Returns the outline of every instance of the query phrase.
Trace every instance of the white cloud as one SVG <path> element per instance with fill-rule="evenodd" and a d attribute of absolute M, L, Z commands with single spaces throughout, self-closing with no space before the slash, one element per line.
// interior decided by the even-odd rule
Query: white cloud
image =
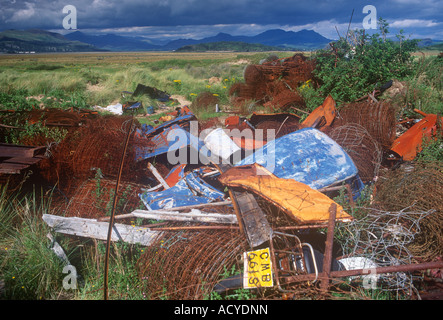
<path fill-rule="evenodd" d="M 389 26 L 393 28 L 401 28 L 420 27 L 420 28 L 427 27 L 435 27 L 440 25 L 442 24 L 434 21 L 434 20 L 414 19 L 404 19 L 402 20 L 397 20 L 389 23 Z"/>

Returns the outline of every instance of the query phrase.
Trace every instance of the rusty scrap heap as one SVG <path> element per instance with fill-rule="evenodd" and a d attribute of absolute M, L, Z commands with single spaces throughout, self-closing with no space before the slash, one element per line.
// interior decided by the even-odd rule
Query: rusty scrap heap
<path fill-rule="evenodd" d="M 215 294 L 223 295 L 239 288 L 249 289 L 259 298 L 295 296 L 308 287 L 325 295 L 341 279 L 418 296 L 413 280 L 423 275 L 419 270 L 432 270 L 436 278 L 441 277 L 442 250 L 441 166 L 414 165 L 393 169 L 406 161 L 412 161 L 421 150 L 424 139 L 437 139 L 441 133 L 441 116 L 418 113 L 424 117 L 400 134 L 394 108 L 388 101 L 378 101 L 373 97 L 338 107 L 331 95 L 303 120 L 289 110 L 292 106 L 303 108 L 304 102 L 294 89 L 311 78 L 316 62 L 298 54 L 287 59 L 275 59 L 245 68 L 245 83 L 234 84 L 230 91 L 234 107 L 251 100 L 280 112 L 256 113 L 243 118 L 237 114 L 227 117 L 223 128 L 206 124 L 201 128 L 195 114 L 186 106 L 177 109 L 156 126 L 140 125 L 132 115 L 97 117 L 75 127 L 61 143 L 51 149 L 46 159 L 39 159 L 40 176 L 58 187 L 66 197 L 58 205 L 64 216 L 44 215 L 43 219 L 58 232 L 103 240 L 136 243 L 146 247 L 136 266 L 142 289 L 149 299 L 203 299 Z M 4 163 L 14 162 L 14 147 L 0 145 L 12 154 Z M 333 235 L 341 235 L 339 246 Z M 375 190 L 369 199 L 368 190 Z"/>
<path fill-rule="evenodd" d="M 302 83 L 312 79 L 312 73 L 315 68 L 315 61 L 307 58 L 302 54 L 296 54 L 290 58 L 267 61 L 257 65 L 248 65 L 244 72 L 245 83 L 237 83 L 230 88 L 231 103 L 235 106 L 240 106 L 246 102 L 252 100 L 259 104 L 263 104 L 271 110 L 280 110 L 284 111 L 293 106 L 303 107 L 304 103 L 303 98 L 298 94 L 296 90 Z"/>

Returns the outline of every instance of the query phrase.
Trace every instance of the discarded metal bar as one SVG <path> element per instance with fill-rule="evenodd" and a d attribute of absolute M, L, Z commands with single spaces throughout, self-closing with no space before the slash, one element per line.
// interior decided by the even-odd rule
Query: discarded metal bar
<path fill-rule="evenodd" d="M 155 227 L 154 230 L 159 231 L 190 231 L 195 230 L 193 231 L 210 230 L 239 230 L 241 229 L 237 226 L 186 226 L 182 227 Z"/>
<path fill-rule="evenodd" d="M 443 261 L 439 261 L 435 262 L 429 262 L 417 264 L 395 265 L 396 266 L 379 267 L 371 269 L 360 269 L 337 271 L 330 271 L 330 279 L 336 278 L 351 277 L 353 276 L 366 275 L 371 272 L 373 274 L 378 274 L 400 272 L 410 272 L 424 270 L 440 269 L 443 268 Z M 301 275 L 291 276 L 285 278 L 286 283 L 291 283 L 307 281 L 311 281 L 315 279 L 315 274 L 303 274 Z"/>
<path fill-rule="evenodd" d="M 119 168 L 118 175 L 116 183 L 111 214 L 111 218 L 108 227 L 108 231 L 106 247 L 105 262 L 104 285 L 104 299 L 108 301 L 108 278 L 109 264 L 110 248 L 110 244 L 114 222 L 116 206 L 117 204 L 118 193 L 123 167 L 127 149 L 132 130 L 132 127 L 134 119 L 134 114 L 132 114 L 131 120 L 128 127 L 124 146 L 121 156 Z"/>
<path fill-rule="evenodd" d="M 337 205 L 333 203 L 330 207 L 329 212 L 330 216 L 329 217 L 328 226 L 327 237 L 325 245 L 325 253 L 323 261 L 323 270 L 321 276 L 322 279 L 321 284 L 321 289 L 325 291 L 329 288 L 329 281 L 331 269 L 332 259 L 333 242 L 334 234 L 335 223 L 337 210 Z"/>

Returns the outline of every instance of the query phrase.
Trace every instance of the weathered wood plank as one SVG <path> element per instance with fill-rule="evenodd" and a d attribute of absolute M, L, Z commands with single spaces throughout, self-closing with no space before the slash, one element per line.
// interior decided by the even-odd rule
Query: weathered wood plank
<path fill-rule="evenodd" d="M 148 163 L 148 168 L 153 174 L 158 181 L 165 189 L 169 189 L 170 187 L 157 170 L 151 163 Z"/>
<path fill-rule="evenodd" d="M 246 192 L 232 191 L 233 199 L 236 203 L 238 208 L 241 221 L 240 225 L 244 228 L 246 236 L 251 247 L 252 248 L 258 247 L 264 243 L 270 240 L 270 236 L 272 232 L 271 227 L 264 213 L 258 204 L 254 196 L 250 193 Z"/>
<path fill-rule="evenodd" d="M 94 219 L 88 219 L 76 217 L 64 217 L 48 214 L 44 214 L 43 219 L 55 232 L 89 238 L 94 238 L 100 240 L 107 240 L 107 236 L 109 224 L 108 222 L 101 222 Z M 150 230 L 152 229 L 120 224 L 114 224 L 111 241 L 122 241 L 133 244 L 140 244 L 146 246 L 152 245 L 161 232 Z"/>
<path fill-rule="evenodd" d="M 0 163 L 0 173 L 11 174 L 20 174 L 21 170 L 26 169 L 29 165 L 20 164 L 8 163 Z"/>
<path fill-rule="evenodd" d="M 191 209 L 194 209 L 206 207 L 216 206 L 231 205 L 233 201 L 227 200 L 226 201 L 214 202 L 199 204 L 186 206 L 174 207 L 169 209 L 170 210 L 179 211 Z M 162 210 L 168 210 L 168 209 L 159 209 Z"/>
<path fill-rule="evenodd" d="M 46 147 L 42 146 L 37 147 L 31 146 L 26 146 L 0 143 L 0 157 L 8 157 L 6 158 L 14 157 L 24 157 L 31 158 L 38 154 L 44 153 L 44 151 Z"/>
<path fill-rule="evenodd" d="M 136 210 L 128 214 L 116 215 L 115 218 L 117 220 L 128 218 L 135 218 L 135 217 L 147 219 L 172 221 L 193 222 L 213 223 L 230 224 L 237 224 L 237 219 L 236 215 L 230 214 L 208 213 L 202 212 L 199 210 L 193 209 L 190 213 L 186 213 L 175 211 L 151 210 L 152 211 L 142 210 Z M 105 217 L 103 218 L 99 218 L 98 221 L 109 221 L 110 217 Z"/>
<path fill-rule="evenodd" d="M 181 221 L 196 222 L 215 223 L 228 224 L 237 224 L 237 219 L 236 215 L 231 214 L 209 213 L 205 213 L 198 210 L 193 209 L 188 213 L 178 212 L 156 211 L 136 210 L 131 213 L 136 217 L 148 219 L 163 220 Z"/>
<path fill-rule="evenodd" d="M 32 165 L 37 163 L 41 161 L 43 159 L 41 158 L 36 158 L 18 157 L 13 157 L 3 161 L 3 163 L 12 163 L 19 164 Z"/>

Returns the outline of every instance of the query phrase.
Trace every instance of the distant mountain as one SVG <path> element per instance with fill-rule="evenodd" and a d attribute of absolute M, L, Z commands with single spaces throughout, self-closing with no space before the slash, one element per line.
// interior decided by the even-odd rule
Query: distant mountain
<path fill-rule="evenodd" d="M 180 48 L 175 51 L 178 52 L 195 52 L 218 51 L 223 51 L 246 52 L 253 52 L 274 51 L 278 51 L 283 49 L 279 47 L 268 46 L 261 44 L 253 44 L 244 42 L 236 41 L 217 41 L 215 42 L 202 43 L 191 45 L 187 45 Z"/>
<path fill-rule="evenodd" d="M 297 32 L 276 29 L 269 30 L 255 36 L 235 36 L 225 33 L 220 33 L 214 36 L 201 39 L 179 39 L 171 41 L 163 45 L 154 43 L 152 41 L 139 37 L 127 37 L 110 34 L 99 36 L 88 35 L 78 31 L 72 33 L 65 36 L 67 39 L 80 41 L 101 48 L 113 51 L 171 51 L 176 50 L 185 46 L 190 46 L 199 44 L 219 42 L 242 42 L 252 44 L 258 44 L 276 47 L 283 49 L 300 50 L 313 50 L 322 48 L 333 40 L 324 37 L 314 31 L 306 30 L 302 30 Z"/>
<path fill-rule="evenodd" d="M 443 44 L 443 40 L 434 40 L 427 38 L 423 39 L 421 39 L 418 43 L 418 47 L 420 48 L 432 50 L 442 50 Z"/>
<path fill-rule="evenodd" d="M 250 38 L 253 43 L 259 43 L 267 45 L 276 46 L 295 49 L 317 49 L 322 48 L 332 41 L 324 37 L 318 33 L 312 30 L 303 30 L 296 32 L 290 31 L 286 31 L 279 29 L 272 29 Z"/>
<path fill-rule="evenodd" d="M 103 49 L 113 51 L 140 51 L 163 50 L 162 47 L 163 46 L 155 45 L 147 41 L 140 37 L 127 37 L 110 34 L 96 36 L 92 35 L 88 35 L 79 31 L 75 31 L 75 32 L 68 34 L 65 36 L 67 39 L 84 42 Z"/>
<path fill-rule="evenodd" d="M 313 50 L 322 48 L 332 41 L 311 30 L 303 30 L 296 32 L 290 31 L 286 31 L 279 29 L 275 29 L 266 31 L 255 36 L 234 36 L 224 33 L 220 33 L 215 36 L 206 38 L 200 40 L 188 39 L 181 39 L 172 41 L 164 47 L 170 50 L 175 50 L 182 46 L 199 44 L 200 43 L 209 43 L 222 41 L 235 42 L 243 42 L 253 44 L 259 44 L 287 49 L 298 50 Z"/>
<path fill-rule="evenodd" d="M 14 53 L 33 52 L 37 53 L 42 52 L 81 52 L 106 51 L 102 49 L 89 44 L 78 41 L 74 41 L 67 39 L 61 34 L 35 29 L 26 30 L 27 31 L 19 30 L 7 30 L 0 33 L 0 52 L 9 53 Z"/>

